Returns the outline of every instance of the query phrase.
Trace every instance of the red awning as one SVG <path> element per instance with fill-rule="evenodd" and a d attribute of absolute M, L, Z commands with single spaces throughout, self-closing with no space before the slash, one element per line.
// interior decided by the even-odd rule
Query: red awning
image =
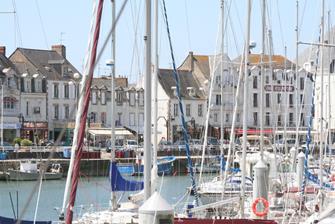
<path fill-rule="evenodd" d="M 248 129 L 247 132 L 247 134 L 261 134 L 261 130 L 259 129 Z M 272 134 L 273 132 L 273 130 L 271 129 L 264 129 L 263 132 L 263 134 Z M 243 129 L 235 129 L 235 133 L 238 134 L 243 134 Z"/>
<path fill-rule="evenodd" d="M 4 97 L 4 102 L 17 102 L 18 100 L 16 98 L 12 97 Z"/>

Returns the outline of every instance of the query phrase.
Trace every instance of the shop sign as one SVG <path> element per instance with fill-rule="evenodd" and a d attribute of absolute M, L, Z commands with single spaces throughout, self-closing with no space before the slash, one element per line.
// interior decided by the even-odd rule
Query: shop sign
<path fill-rule="evenodd" d="M 25 122 L 24 124 L 24 128 L 32 128 L 43 129 L 47 129 L 48 127 L 48 123 L 46 122 Z"/>
<path fill-rule="evenodd" d="M 3 129 L 20 129 L 21 128 L 21 124 L 19 123 L 3 123 Z"/>

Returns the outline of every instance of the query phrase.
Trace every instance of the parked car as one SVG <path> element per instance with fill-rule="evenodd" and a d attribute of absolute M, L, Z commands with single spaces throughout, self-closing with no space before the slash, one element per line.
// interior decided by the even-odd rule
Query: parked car
<path fill-rule="evenodd" d="M 138 148 L 138 144 L 136 140 L 132 140 L 128 139 L 129 140 L 126 140 L 124 147 L 125 150 L 136 150 Z"/>

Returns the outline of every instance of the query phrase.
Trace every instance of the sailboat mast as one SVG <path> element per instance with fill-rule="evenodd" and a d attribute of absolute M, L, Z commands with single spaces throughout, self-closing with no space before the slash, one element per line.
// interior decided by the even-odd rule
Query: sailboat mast
<path fill-rule="evenodd" d="M 265 34 L 266 36 L 265 28 L 266 24 L 265 20 L 266 16 L 265 11 L 266 13 L 266 4 L 265 0 L 263 0 L 262 3 L 262 51 L 260 60 L 261 66 L 261 83 L 260 88 L 261 86 L 260 93 L 260 98 L 261 96 L 260 105 L 260 148 L 261 158 L 263 161 L 264 151 L 264 81 L 265 71 L 264 67 L 265 47 Z"/>
<path fill-rule="evenodd" d="M 299 43 L 298 45 L 299 39 L 299 0 L 297 0 L 296 3 L 296 48 L 296 58 L 295 77 L 295 83 L 296 103 L 295 107 L 296 119 L 295 117 L 296 123 L 295 143 L 295 150 L 293 156 L 293 160 L 291 161 L 294 161 L 292 165 L 293 171 L 295 171 L 296 165 L 296 158 L 298 153 L 299 141 L 299 119 L 299 106 L 298 108 L 299 102 L 299 96 L 298 91 L 299 93 L 298 86 L 298 79 L 299 81 L 298 75 L 299 71 L 298 67 L 299 63 Z"/>
<path fill-rule="evenodd" d="M 153 122 L 154 126 L 153 153 L 153 166 L 151 175 L 152 191 L 156 190 L 157 172 L 158 171 L 157 162 L 158 141 L 157 137 L 158 126 L 157 128 L 158 122 L 158 72 L 159 68 L 158 61 L 158 0 L 154 0 L 154 48 L 155 46 L 154 53 L 155 51 L 154 58 L 154 71 L 153 78 L 154 100 L 153 117 L 154 121 Z"/>
<path fill-rule="evenodd" d="M 220 104 L 221 120 L 220 126 L 221 124 L 221 134 L 220 132 L 221 137 L 220 152 L 221 157 L 220 160 L 220 166 L 222 166 L 224 158 L 224 150 L 223 146 L 224 136 L 224 107 L 223 103 L 224 91 L 223 87 L 224 83 L 224 30 L 224 4 L 225 4 L 224 0 L 221 0 L 221 45 L 221 100 Z M 224 167 L 221 167 L 220 169 L 221 181 L 223 177 L 223 171 Z M 223 193 L 222 196 L 223 198 Z"/>
<path fill-rule="evenodd" d="M 145 97 L 145 111 L 144 109 L 145 114 L 144 121 L 145 121 L 144 128 L 144 199 L 146 200 L 150 198 L 151 192 L 151 176 L 151 151 L 151 0 L 146 0 L 146 33 L 144 37 L 145 43 L 145 75 L 144 79 Z"/>
<path fill-rule="evenodd" d="M 320 44 L 321 51 L 320 64 L 321 68 L 320 97 L 321 95 L 320 106 L 320 124 L 319 128 L 320 144 L 320 150 L 319 167 L 319 171 L 320 189 L 322 189 L 323 181 L 323 156 L 324 152 L 323 125 L 324 120 L 323 113 L 323 109 L 324 89 L 324 45 L 323 47 L 324 41 L 324 9 L 325 5 L 324 4 L 324 0 L 322 0 L 321 13 L 321 41 L 321 46 Z M 320 206 L 320 212 L 322 209 L 322 202 Z"/>
<path fill-rule="evenodd" d="M 244 74 L 245 72 L 244 77 L 245 77 L 244 82 L 244 90 L 243 111 L 243 134 L 242 165 L 242 179 L 241 200 L 241 218 L 244 218 L 244 211 L 245 193 L 245 189 L 246 167 L 246 161 L 247 139 L 247 114 L 248 106 L 247 102 L 248 96 L 248 79 L 249 71 L 248 67 L 249 61 L 249 54 L 250 30 L 251 4 L 251 0 L 247 0 L 247 14 L 246 31 L 245 46 L 245 50 L 244 55 L 245 53 Z"/>
<path fill-rule="evenodd" d="M 328 75 L 328 145 L 330 145 L 332 144 L 331 133 L 331 85 L 330 70 L 329 68 Z M 330 10 L 328 10 L 328 44 L 331 44 L 331 30 L 330 21 L 331 23 L 330 14 Z M 330 65 L 331 51 L 333 49 L 329 48 L 328 48 L 328 62 Z"/>
<path fill-rule="evenodd" d="M 115 82 L 115 71 L 116 60 L 116 37 L 115 28 L 112 33 L 112 39 L 111 37 L 112 47 L 112 56 L 111 73 L 111 145 L 110 143 L 111 151 L 111 162 L 115 162 L 115 140 L 116 142 L 115 133 Z M 112 209 L 113 211 L 117 209 L 116 191 L 112 191 L 111 194 L 111 201 Z M 112 23 L 115 23 L 115 19 L 116 5 L 115 0 L 111 0 L 112 6 Z"/>

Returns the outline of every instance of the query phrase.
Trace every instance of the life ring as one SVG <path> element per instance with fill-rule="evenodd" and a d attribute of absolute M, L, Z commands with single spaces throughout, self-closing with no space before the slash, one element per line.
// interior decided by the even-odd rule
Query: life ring
<path fill-rule="evenodd" d="M 269 210 L 269 203 L 265 198 L 261 197 L 257 198 L 256 198 L 252 205 L 252 210 L 255 215 L 259 217 L 263 217 L 266 216 Z M 262 203 L 264 207 L 263 211 L 258 212 L 257 209 L 257 205 L 258 203 Z"/>

